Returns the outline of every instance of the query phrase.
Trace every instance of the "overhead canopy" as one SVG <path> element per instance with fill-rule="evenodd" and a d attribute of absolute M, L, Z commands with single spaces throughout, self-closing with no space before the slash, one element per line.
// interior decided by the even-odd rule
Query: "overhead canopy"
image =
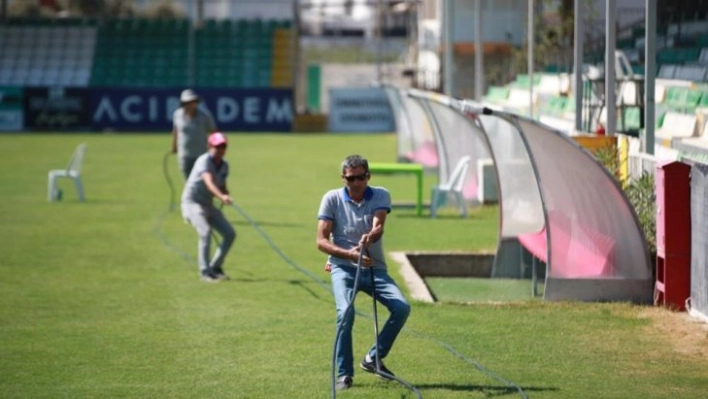
<path fill-rule="evenodd" d="M 475 159 L 490 158 L 494 161 L 499 192 L 501 221 L 500 242 L 511 239 L 546 263 L 544 298 L 551 300 L 625 301 L 645 303 L 651 302 L 653 281 L 648 250 L 641 226 L 632 207 L 618 183 L 593 156 L 564 134 L 530 119 L 509 113 L 490 110 L 470 101 L 461 101 L 435 94 L 407 92 L 419 102 L 434 130 L 440 169 L 448 169 L 460 156 L 469 155 Z M 503 276 L 505 266 L 496 261 L 493 276 Z M 509 256 L 496 256 L 507 263 Z M 438 175 L 444 178 L 444 171 Z"/>
<path fill-rule="evenodd" d="M 430 170 L 438 167 L 438 157 L 432 125 L 421 105 L 416 101 L 408 96 L 408 92 L 389 86 L 383 86 L 389 99 L 394 115 L 397 128 L 397 153 L 399 161 L 419 163 Z"/>

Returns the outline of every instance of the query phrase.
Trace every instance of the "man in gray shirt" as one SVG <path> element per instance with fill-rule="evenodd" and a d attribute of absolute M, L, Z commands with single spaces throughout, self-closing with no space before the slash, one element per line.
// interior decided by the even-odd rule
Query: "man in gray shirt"
<path fill-rule="evenodd" d="M 199 108 L 200 98 L 192 90 L 188 89 L 182 92 L 180 97 L 181 107 L 176 110 L 173 115 L 173 124 L 171 153 L 178 153 L 178 161 L 179 167 L 185 179 L 187 179 L 195 162 L 198 157 L 206 152 L 207 148 L 207 138 L 209 134 L 217 130 L 212 116 L 206 111 Z"/>
<path fill-rule="evenodd" d="M 391 380 L 394 374 L 379 361 L 387 356 L 410 313 L 410 306 L 393 279 L 388 275 L 382 243 L 386 216 L 391 210 L 391 196 L 385 188 L 368 186 L 370 174 L 367 160 L 357 154 L 346 158 L 341 165 L 343 188 L 330 190 L 322 198 L 318 214 L 317 245 L 319 250 L 329 255 L 327 266 L 330 272 L 337 313 L 337 325 L 340 335 L 336 343 L 336 358 L 338 369 L 336 389 L 341 390 L 352 387 L 354 373 L 352 345 L 352 330 L 354 319 L 352 299 L 359 256 L 364 251 L 357 289 L 372 295 L 389 310 L 390 315 L 374 344 L 362 360 L 359 366 L 363 370 L 386 380 Z M 378 373 L 375 360 L 378 356 L 379 363 Z"/>
<path fill-rule="evenodd" d="M 181 204 L 182 215 L 196 230 L 198 234 L 198 263 L 201 279 L 208 282 L 217 282 L 228 278 L 223 269 L 223 263 L 225 257 L 236 238 L 236 232 L 220 210 L 212 204 L 215 196 L 225 204 L 232 204 L 226 184 L 230 165 L 223 159 L 227 146 L 227 139 L 222 133 L 217 132 L 210 135 L 208 139 L 208 152 L 197 158 L 185 184 L 182 195 Z M 221 243 L 211 260 L 209 259 L 212 227 L 223 237 Z"/>

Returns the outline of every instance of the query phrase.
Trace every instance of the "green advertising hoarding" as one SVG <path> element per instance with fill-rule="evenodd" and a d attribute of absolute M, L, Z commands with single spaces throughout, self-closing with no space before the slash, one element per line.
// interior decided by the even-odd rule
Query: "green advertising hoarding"
<path fill-rule="evenodd" d="M 24 126 L 23 101 L 23 89 L 19 87 L 0 86 L 0 131 L 19 131 L 23 130 Z"/>

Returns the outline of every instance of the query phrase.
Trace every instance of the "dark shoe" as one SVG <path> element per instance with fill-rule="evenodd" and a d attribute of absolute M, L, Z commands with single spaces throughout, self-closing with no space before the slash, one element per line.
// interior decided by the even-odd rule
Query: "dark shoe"
<path fill-rule="evenodd" d="M 380 360 L 379 368 L 381 373 L 377 372 L 376 367 L 375 361 L 367 362 L 365 357 L 360 364 L 360 368 L 365 371 L 371 373 L 375 375 L 381 379 L 387 381 L 393 380 L 394 373 L 387 369 L 383 362 Z"/>
<path fill-rule="evenodd" d="M 219 280 L 228 280 L 230 279 L 228 275 L 226 275 L 221 267 L 217 267 L 219 268 L 213 268 L 212 271 L 212 275 L 218 279 Z"/>
<path fill-rule="evenodd" d="M 348 376 L 344 376 L 340 377 L 335 386 L 336 390 L 345 390 L 351 388 L 353 381 L 352 377 Z"/>
<path fill-rule="evenodd" d="M 201 274 L 201 281 L 206 282 L 215 283 L 220 281 L 218 277 L 213 274 L 213 272 L 209 271 L 203 271 Z"/>

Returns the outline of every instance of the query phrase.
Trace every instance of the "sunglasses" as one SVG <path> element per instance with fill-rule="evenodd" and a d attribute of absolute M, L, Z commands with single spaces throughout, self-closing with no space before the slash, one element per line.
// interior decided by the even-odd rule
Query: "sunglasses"
<path fill-rule="evenodd" d="M 369 174 L 366 172 L 364 173 L 359 175 L 353 175 L 347 176 L 343 175 L 342 177 L 346 179 L 349 182 L 353 182 L 357 180 L 362 181 L 366 180 Z"/>
<path fill-rule="evenodd" d="M 221 144 L 219 145 L 218 145 L 214 148 L 221 149 L 225 149 L 227 148 L 227 144 Z"/>

